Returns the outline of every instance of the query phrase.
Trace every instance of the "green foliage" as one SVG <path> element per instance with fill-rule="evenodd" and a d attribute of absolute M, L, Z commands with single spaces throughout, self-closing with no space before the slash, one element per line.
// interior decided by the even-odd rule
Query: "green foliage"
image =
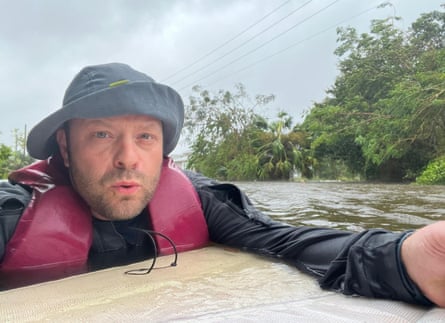
<path fill-rule="evenodd" d="M 435 11 L 428 14 L 424 14 L 414 23 L 408 32 L 399 31 L 390 19 L 372 21 L 371 32 L 358 35 L 354 28 L 342 28 L 338 30 L 339 44 L 336 53 L 340 58 L 340 74 L 324 102 L 316 104 L 307 116 L 302 127 L 311 134 L 313 156 L 319 160 L 318 166 L 335 165 L 340 161 L 353 172 L 370 179 L 397 179 L 414 179 L 430 160 L 444 153 L 445 147 L 445 44 L 445 13 Z M 315 169 L 316 173 L 324 173 L 319 169 Z"/>
<path fill-rule="evenodd" d="M 257 179 L 258 163 L 258 159 L 256 155 L 250 154 L 245 154 L 241 153 L 229 162 L 227 163 L 226 179 L 247 180 Z"/>
<path fill-rule="evenodd" d="M 434 11 L 432 12 L 423 14 L 412 24 L 410 38 L 414 48 L 421 52 L 429 51 L 431 50 L 440 49 L 444 47 L 445 32 L 445 12 Z"/>
<path fill-rule="evenodd" d="M 6 179 L 11 171 L 16 170 L 25 166 L 32 163 L 34 159 L 24 153 L 25 149 L 25 142 L 26 142 L 24 134 L 19 131 L 18 129 L 14 129 L 13 134 L 15 139 L 15 143 L 14 148 L 7 146 L 3 144 L 0 144 L 0 179 Z"/>
<path fill-rule="evenodd" d="M 371 33 L 358 36 L 353 28 L 339 28 L 338 31 L 340 45 L 335 52 L 338 56 L 343 58 L 339 66 L 341 74 L 337 79 L 334 87 L 331 91 L 334 96 L 343 103 L 349 98 L 357 96 L 362 98 L 367 103 L 369 107 L 390 91 L 394 83 L 401 79 L 411 68 L 410 62 L 407 50 L 404 46 L 404 40 L 403 33 L 393 27 L 392 21 L 388 20 L 377 20 L 372 22 Z"/>
<path fill-rule="evenodd" d="M 33 162 L 34 161 L 30 156 L 26 155 L 19 151 L 13 151 L 11 147 L 1 144 L 0 147 L 0 179 L 6 179 L 11 171 L 13 171 L 23 167 Z"/>
<path fill-rule="evenodd" d="M 416 183 L 421 184 L 428 184 L 445 185 L 445 156 L 444 156 L 430 162 L 426 168 L 419 177 L 416 178 Z"/>
<path fill-rule="evenodd" d="M 445 12 L 434 11 L 420 16 L 407 31 L 399 30 L 394 23 L 399 17 L 372 21 L 369 33 L 358 34 L 354 28 L 339 28 L 337 54 L 339 58 L 339 75 L 322 102 L 314 104 L 303 123 L 292 128 L 292 117 L 283 112 L 278 113 L 276 120 L 269 121 L 255 113 L 253 107 L 273 102 L 273 96 L 258 96 L 252 103 L 241 84 L 234 93 L 222 90 L 215 94 L 195 87 L 198 95 L 190 97 L 186 125 L 192 150 L 188 165 L 209 176 L 225 179 L 287 179 L 297 172 L 308 178 L 360 178 L 376 180 L 414 180 L 425 168 L 428 162 L 445 154 Z"/>
<path fill-rule="evenodd" d="M 282 112 L 278 113 L 278 119 L 270 122 L 253 112 L 254 107 L 267 104 L 273 100 L 273 96 L 256 96 L 255 101 L 251 102 L 242 85 L 238 85 L 235 93 L 220 90 L 217 94 L 213 95 L 207 91 L 197 88 L 198 96 L 190 97 L 190 104 L 187 108 L 186 131 L 188 138 L 192 138 L 191 143 L 191 153 L 189 157 L 187 167 L 194 169 L 208 176 L 224 180 L 250 180 L 261 179 L 266 180 L 289 179 L 293 173 L 297 168 L 303 175 L 310 175 L 309 158 L 305 158 L 303 149 L 305 137 L 301 131 L 292 129 L 292 118 L 286 113 Z"/>
<path fill-rule="evenodd" d="M 12 156 L 12 149 L 9 147 L 1 143 L 0 148 L 0 179 L 6 179 L 10 171 L 10 159 Z"/>
<path fill-rule="evenodd" d="M 268 133 L 268 138 L 263 145 L 258 148 L 258 157 L 260 165 L 259 172 L 259 179 L 290 179 L 293 174 L 295 168 L 303 168 L 303 153 L 300 146 L 301 142 L 297 137 L 292 137 L 289 133 L 289 131 L 292 127 L 292 118 L 285 112 L 278 112 L 278 120 L 270 122 L 267 127 Z"/>
<path fill-rule="evenodd" d="M 267 104 L 274 96 L 267 96 L 258 97 L 254 103 L 251 102 L 242 85 L 237 85 L 235 93 L 222 90 L 215 94 L 209 92 L 198 87 L 193 88 L 197 95 L 190 97 L 190 103 L 187 108 L 184 132 L 190 143 L 192 152 L 189 157 L 187 167 L 192 168 L 209 176 L 221 179 L 241 180 L 255 178 L 255 173 L 252 165 L 246 165 L 247 160 L 255 161 L 254 156 L 255 141 L 253 136 L 259 119 L 252 110 L 256 105 Z"/>

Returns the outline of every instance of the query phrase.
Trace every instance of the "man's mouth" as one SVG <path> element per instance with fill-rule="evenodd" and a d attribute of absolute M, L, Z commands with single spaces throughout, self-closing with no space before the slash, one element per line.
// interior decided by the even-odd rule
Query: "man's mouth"
<path fill-rule="evenodd" d="M 112 185 L 112 189 L 121 194 L 133 194 L 137 192 L 140 188 L 140 184 L 136 182 L 130 181 L 119 181 L 121 182 L 117 182 Z"/>

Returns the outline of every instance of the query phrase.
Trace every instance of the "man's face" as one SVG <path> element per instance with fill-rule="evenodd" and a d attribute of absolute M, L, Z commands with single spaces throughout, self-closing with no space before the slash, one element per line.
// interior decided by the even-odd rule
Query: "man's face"
<path fill-rule="evenodd" d="M 95 217 L 104 220 L 123 220 L 132 218 L 138 215 L 152 198 L 159 180 L 163 157 L 163 135 L 161 122 L 148 116 L 130 115 L 96 119 L 74 119 L 69 122 L 69 130 L 59 129 L 57 133 L 57 139 L 62 157 L 69 170 L 73 187 L 89 205 Z"/>

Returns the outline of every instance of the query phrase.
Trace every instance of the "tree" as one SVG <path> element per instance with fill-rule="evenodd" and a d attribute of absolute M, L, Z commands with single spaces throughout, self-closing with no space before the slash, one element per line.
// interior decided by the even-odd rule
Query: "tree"
<path fill-rule="evenodd" d="M 430 162 L 424 172 L 420 176 L 416 178 L 416 183 L 421 184 L 428 184 L 445 185 L 445 157 L 441 157 Z"/>
<path fill-rule="evenodd" d="M 410 37 L 413 48 L 415 50 L 421 55 L 425 52 L 437 49 L 442 49 L 445 45 L 444 41 L 445 37 L 445 12 L 434 11 L 432 12 L 423 14 L 412 24 L 410 32 Z"/>
<path fill-rule="evenodd" d="M 221 90 L 214 94 L 195 86 L 193 91 L 198 94 L 190 97 L 190 103 L 186 108 L 185 137 L 189 139 L 191 150 L 187 167 L 195 169 L 211 177 L 234 180 L 256 179 L 258 160 L 255 154 L 255 149 L 259 144 L 256 140 L 256 133 L 261 130 L 256 126 L 259 119 L 253 108 L 270 103 L 274 99 L 273 95 L 266 96 L 258 94 L 253 102 L 247 94 L 243 85 L 238 84 L 234 93 L 227 91 Z"/>
<path fill-rule="evenodd" d="M 335 51 L 335 53 L 341 60 L 339 65 L 340 75 L 337 79 L 333 88 L 328 92 L 335 97 L 338 104 L 343 104 L 350 98 L 356 97 L 360 98 L 367 103 L 364 107 L 369 108 L 363 112 L 372 110 L 373 104 L 383 97 L 391 90 L 393 85 L 411 71 L 412 66 L 408 51 L 405 45 L 405 38 L 403 32 L 395 28 L 391 19 L 385 19 L 383 20 L 376 20 L 372 22 L 370 33 L 364 33 L 358 37 L 355 28 L 339 28 L 337 31 L 339 45 Z"/>
<path fill-rule="evenodd" d="M 309 163 L 311 159 L 306 154 L 305 133 L 301 131 L 292 131 L 292 118 L 285 112 L 278 113 L 278 119 L 269 123 L 266 119 L 253 111 L 255 107 L 267 104 L 273 101 L 274 96 L 257 95 L 254 101 L 250 100 L 242 85 L 238 85 L 235 93 L 221 90 L 215 95 L 199 88 L 195 88 L 199 95 L 190 98 L 190 104 L 187 108 L 186 132 L 191 144 L 191 153 L 189 157 L 187 167 L 196 169 L 208 176 L 226 180 L 276 180 L 289 179 L 296 169 L 304 175 L 310 176 L 311 172 Z"/>
<path fill-rule="evenodd" d="M 15 138 L 14 148 L 7 146 L 3 144 L 0 144 L 0 178 L 4 179 L 8 176 L 10 172 L 16 170 L 34 162 L 33 158 L 26 154 L 26 150 L 25 146 L 26 142 L 25 135 L 17 129 L 13 129 L 14 140 Z"/>
<path fill-rule="evenodd" d="M 10 172 L 10 159 L 12 155 L 12 149 L 9 147 L 1 143 L 0 148 L 0 178 L 3 179 L 7 178 L 7 177 Z"/>
<path fill-rule="evenodd" d="M 336 53 L 340 58 L 340 73 L 324 101 L 315 105 L 304 121 L 303 128 L 311 133 L 314 157 L 344 162 L 352 172 L 360 171 L 366 178 L 389 179 L 414 179 L 430 160 L 443 154 L 444 146 L 445 113 L 444 98 L 444 71 L 445 62 L 444 57 L 445 13 L 435 12 L 421 16 L 406 33 L 396 28 L 391 20 L 377 20 L 372 22 L 371 32 L 358 35 L 354 28 L 342 28 L 338 30 L 339 44 Z"/>
<path fill-rule="evenodd" d="M 259 164 L 259 179 L 290 179 L 296 169 L 307 174 L 304 162 L 303 146 L 300 146 L 302 139 L 300 136 L 292 135 L 290 131 L 292 128 L 292 117 L 285 112 L 278 112 L 278 120 L 270 122 L 267 126 L 267 132 L 263 139 L 264 144 L 258 148 Z"/>

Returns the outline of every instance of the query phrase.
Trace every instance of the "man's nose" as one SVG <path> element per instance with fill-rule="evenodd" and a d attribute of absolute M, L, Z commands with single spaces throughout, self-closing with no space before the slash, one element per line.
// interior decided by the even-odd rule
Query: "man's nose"
<path fill-rule="evenodd" d="M 136 169 L 138 162 L 138 153 L 136 144 L 132 138 L 123 137 L 118 140 L 116 144 L 115 151 L 114 165 L 116 168 L 129 169 Z"/>

